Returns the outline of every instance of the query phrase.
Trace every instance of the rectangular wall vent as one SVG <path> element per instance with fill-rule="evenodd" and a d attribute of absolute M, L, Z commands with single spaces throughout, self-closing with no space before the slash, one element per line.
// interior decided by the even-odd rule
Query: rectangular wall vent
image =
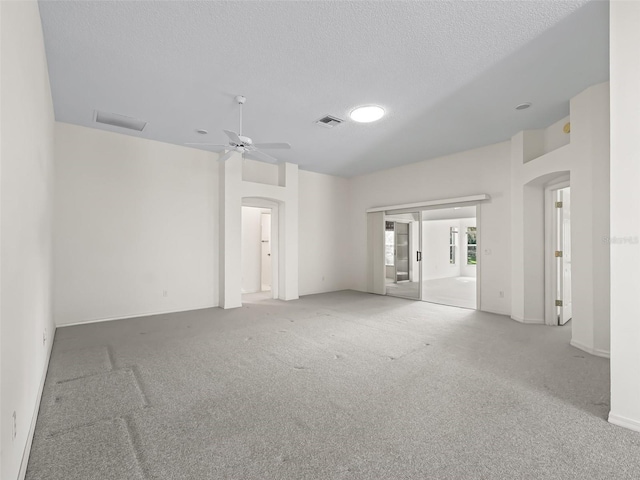
<path fill-rule="evenodd" d="M 95 111 L 95 122 L 118 127 L 139 131 L 143 131 L 147 124 L 147 122 L 142 120 L 118 114 L 100 111 Z"/>
<path fill-rule="evenodd" d="M 342 123 L 343 123 L 344 120 L 338 118 L 330 115 L 328 115 L 316 121 L 315 123 L 326 128 L 331 128 Z"/>

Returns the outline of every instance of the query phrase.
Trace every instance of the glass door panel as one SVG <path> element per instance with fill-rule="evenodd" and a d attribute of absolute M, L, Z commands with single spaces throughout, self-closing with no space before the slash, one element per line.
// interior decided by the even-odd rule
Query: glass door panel
<path fill-rule="evenodd" d="M 421 296 L 421 234 L 421 211 L 391 214 L 385 214 L 385 269 L 386 291 L 387 295 L 420 300 Z"/>

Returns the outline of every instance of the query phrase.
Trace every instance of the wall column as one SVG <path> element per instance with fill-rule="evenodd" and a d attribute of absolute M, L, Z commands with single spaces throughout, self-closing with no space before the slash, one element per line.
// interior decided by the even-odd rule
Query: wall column
<path fill-rule="evenodd" d="M 221 308 L 226 309 L 240 307 L 242 303 L 241 291 L 242 285 L 241 260 L 242 204 L 242 198 L 240 194 L 242 187 L 242 156 L 238 153 L 220 164 L 220 232 L 219 265 L 219 304 Z"/>
<path fill-rule="evenodd" d="M 609 246 L 607 242 L 609 235 L 609 171 L 610 167 L 609 84 L 603 83 L 590 87 L 570 100 L 572 156 L 571 187 L 572 279 L 573 314 L 571 345 L 593 354 L 608 357 L 610 348 Z"/>
<path fill-rule="evenodd" d="M 279 279 L 280 285 L 279 298 L 283 300 L 293 300 L 298 299 L 298 258 L 299 254 L 298 239 L 298 166 L 290 163 L 279 164 L 280 183 L 286 191 L 286 200 L 280 205 L 279 226 L 280 238 L 279 251 L 280 272 Z"/>
<path fill-rule="evenodd" d="M 611 233 L 610 237 L 611 277 L 611 410 L 608 418 L 611 423 L 640 432 L 640 377 L 637 371 L 640 364 L 640 273 L 640 188 L 640 81 L 640 58 L 638 54 L 640 47 L 640 2 L 610 1 L 610 56 L 611 126 L 610 205 Z"/>

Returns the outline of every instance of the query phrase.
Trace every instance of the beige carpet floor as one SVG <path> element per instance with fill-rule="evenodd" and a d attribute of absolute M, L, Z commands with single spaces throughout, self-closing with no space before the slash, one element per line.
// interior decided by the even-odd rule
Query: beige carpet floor
<path fill-rule="evenodd" d="M 261 299 L 234 310 L 211 309 L 62 328 L 57 330 L 27 474 L 28 480 L 216 479 L 640 479 L 640 435 L 608 424 L 609 362 L 569 346 L 570 327 L 550 327 L 518 324 L 505 316 L 347 291 L 306 297 L 290 303 Z"/>

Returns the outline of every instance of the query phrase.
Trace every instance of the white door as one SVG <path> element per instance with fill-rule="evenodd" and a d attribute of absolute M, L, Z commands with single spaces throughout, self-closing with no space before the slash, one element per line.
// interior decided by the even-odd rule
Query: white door
<path fill-rule="evenodd" d="M 271 213 L 262 213 L 261 218 L 261 291 L 267 291 L 271 290 L 272 277 L 271 258 Z"/>
<path fill-rule="evenodd" d="M 571 276 L 571 239 L 570 216 L 570 187 L 557 190 L 556 195 L 556 219 L 557 231 L 556 266 L 557 304 L 558 324 L 563 325 L 569 321 L 572 317 Z"/>

